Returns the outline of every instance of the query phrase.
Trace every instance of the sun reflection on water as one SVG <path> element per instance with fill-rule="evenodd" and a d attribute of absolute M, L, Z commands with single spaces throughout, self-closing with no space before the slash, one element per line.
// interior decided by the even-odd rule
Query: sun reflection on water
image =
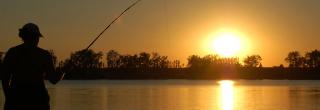
<path fill-rule="evenodd" d="M 220 86 L 220 94 L 221 110 L 233 110 L 234 104 L 234 81 L 228 80 L 223 80 L 218 82 Z"/>

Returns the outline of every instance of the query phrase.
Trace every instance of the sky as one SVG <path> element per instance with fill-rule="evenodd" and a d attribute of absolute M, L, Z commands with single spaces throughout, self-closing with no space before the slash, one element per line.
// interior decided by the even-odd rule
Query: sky
<path fill-rule="evenodd" d="M 239 55 L 240 59 L 248 55 L 259 54 L 262 58 L 262 64 L 267 67 L 278 66 L 281 64 L 287 65 L 284 60 L 288 53 L 295 50 L 300 52 L 304 55 L 308 51 L 319 49 L 320 35 L 320 0 L 143 0 L 130 10 L 123 16 L 109 29 L 100 38 L 92 47 L 95 51 L 101 51 L 105 53 L 112 48 L 122 54 L 131 54 L 143 52 L 157 52 L 168 57 L 172 60 L 178 59 L 185 63 L 187 62 L 187 57 L 194 54 L 202 56 L 216 53 L 213 49 L 205 44 L 220 30 L 226 30 L 237 33 L 245 42 L 247 46 L 242 48 Z M 38 24 L 41 32 L 45 37 L 41 39 L 39 46 L 44 49 L 53 50 L 60 60 L 68 58 L 71 52 L 83 49 L 118 15 L 126 8 L 134 2 L 134 0 L 0 0 L 0 51 L 7 51 L 9 48 L 22 43 L 21 39 L 18 36 L 18 29 L 28 22 L 32 22 Z"/>

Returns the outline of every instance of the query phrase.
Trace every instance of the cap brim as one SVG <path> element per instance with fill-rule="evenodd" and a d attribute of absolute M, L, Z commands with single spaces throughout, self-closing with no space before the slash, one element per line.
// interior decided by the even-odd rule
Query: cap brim
<path fill-rule="evenodd" d="M 39 37 L 45 37 L 40 33 L 39 33 Z"/>

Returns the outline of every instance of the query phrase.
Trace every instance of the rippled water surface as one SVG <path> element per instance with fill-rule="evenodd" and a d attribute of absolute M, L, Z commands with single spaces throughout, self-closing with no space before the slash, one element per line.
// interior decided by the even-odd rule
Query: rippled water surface
<path fill-rule="evenodd" d="M 320 110 L 320 81 L 288 81 L 266 80 L 257 80 L 253 81 L 243 80 L 232 81 L 200 80 L 147 80 L 100 80 L 82 81 L 84 80 L 71 81 L 65 80 L 56 85 L 48 85 L 49 92 L 51 96 L 51 106 L 52 110 Z M 0 100 L 2 109 L 4 100 L 2 92 L 0 96 L 2 100 Z"/>

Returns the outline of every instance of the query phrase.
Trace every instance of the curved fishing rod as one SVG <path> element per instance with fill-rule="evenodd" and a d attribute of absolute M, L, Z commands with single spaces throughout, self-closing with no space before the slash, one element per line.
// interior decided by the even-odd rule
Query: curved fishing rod
<path fill-rule="evenodd" d="M 138 0 L 135 2 L 127 8 L 117 17 L 101 32 L 88 46 L 85 50 L 88 50 L 101 36 L 106 30 L 120 18 L 123 14 L 134 6 L 139 2 L 142 0 Z"/>
<path fill-rule="evenodd" d="M 107 29 L 111 27 L 111 25 L 115 23 L 122 15 L 134 6 L 139 2 L 142 0 L 138 0 L 135 2 L 127 8 L 118 16 L 101 32 L 84 50 L 82 50 L 79 52 L 84 51 L 88 51 L 88 50 L 101 36 Z M 76 60 L 79 60 L 82 55 L 83 57 L 83 54 L 80 54 L 80 56 L 76 57 Z M 67 70 L 70 71 L 74 69 L 74 68 L 71 67 Z"/>

